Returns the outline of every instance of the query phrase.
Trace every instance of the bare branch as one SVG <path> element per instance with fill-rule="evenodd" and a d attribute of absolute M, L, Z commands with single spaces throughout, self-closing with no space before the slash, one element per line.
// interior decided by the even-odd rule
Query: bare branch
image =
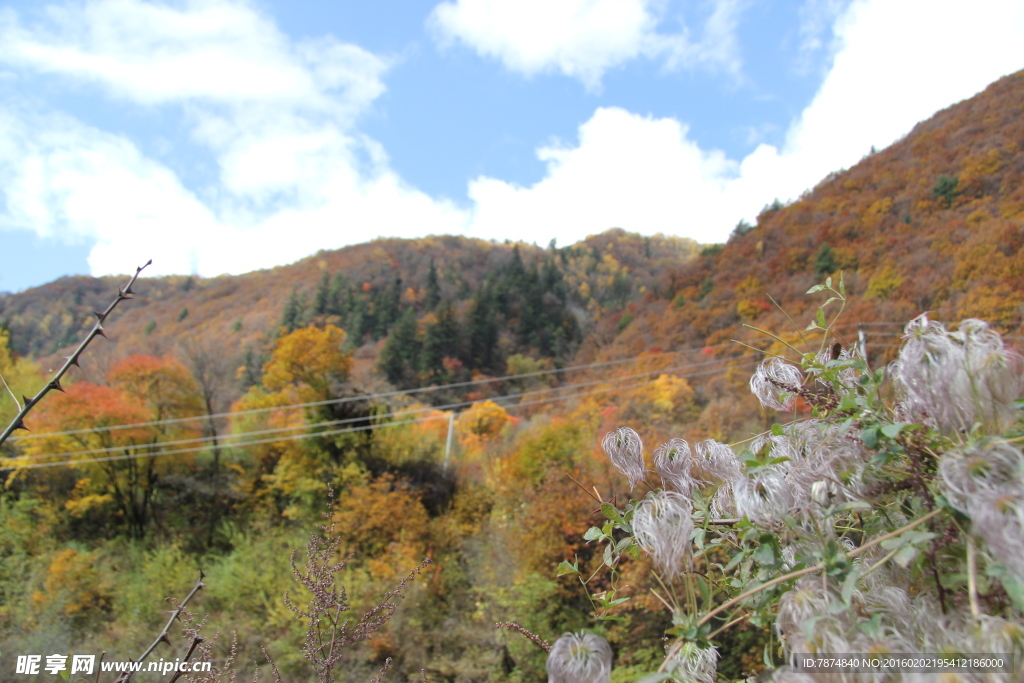
<path fill-rule="evenodd" d="M 175 610 L 171 614 L 171 616 L 158 636 L 145 652 L 137 659 L 133 662 L 140 662 L 145 660 L 161 642 L 169 642 L 168 635 L 170 629 L 173 623 L 184 610 L 189 601 L 206 585 L 201 582 L 205 575 L 200 570 L 200 574 L 195 585 L 185 598 L 180 602 Z M 132 672 L 126 671 L 122 671 L 114 683 L 126 683 L 131 679 Z M 193 648 L 199 643 L 194 643 Z"/>
<path fill-rule="evenodd" d="M 94 312 L 97 320 L 92 329 L 54 376 L 32 399 L 25 397 L 24 404 L 11 422 L 0 434 L 0 445 L 2 445 L 13 432 L 20 429 L 27 429 L 23 419 L 38 402 L 51 390 L 63 391 L 60 381 L 72 365 L 78 366 L 80 356 L 96 336 L 106 336 L 102 325 L 113 310 L 121 301 L 132 298 L 132 288 L 142 270 L 151 264 L 151 260 L 144 265 L 138 268 L 125 287 L 118 290 L 118 295 L 103 312 Z"/>

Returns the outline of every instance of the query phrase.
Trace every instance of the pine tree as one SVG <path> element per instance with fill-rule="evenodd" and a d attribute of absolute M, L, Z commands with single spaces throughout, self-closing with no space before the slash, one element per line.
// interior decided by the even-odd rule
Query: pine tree
<path fill-rule="evenodd" d="M 374 300 L 374 337 L 378 339 L 387 335 L 391 327 L 402 313 L 400 306 L 401 302 L 402 284 L 402 277 L 397 275 L 392 284 L 377 294 Z"/>
<path fill-rule="evenodd" d="M 471 365 L 475 369 L 490 369 L 494 362 L 494 351 L 498 337 L 498 329 L 495 319 L 492 294 L 488 286 L 477 296 L 469 321 L 470 348 L 469 352 Z"/>
<path fill-rule="evenodd" d="M 322 274 L 315 294 L 313 315 L 324 315 L 329 312 L 330 302 L 330 276 L 325 269 Z"/>
<path fill-rule="evenodd" d="M 298 288 L 294 288 L 285 306 L 280 325 L 290 332 L 304 325 L 306 308 L 306 300 L 304 295 L 299 295 Z"/>
<path fill-rule="evenodd" d="M 339 316 L 344 320 L 352 311 L 354 303 L 354 295 L 348 281 L 348 279 L 343 273 L 337 272 L 333 277 L 328 297 L 328 313 Z"/>
<path fill-rule="evenodd" d="M 440 304 L 437 315 L 437 322 L 428 326 L 425 332 L 423 345 L 419 360 L 421 373 L 427 378 L 428 382 L 434 384 L 448 382 L 447 371 L 444 365 L 444 359 L 448 357 L 458 357 L 458 326 L 450 302 L 445 301 Z"/>
<path fill-rule="evenodd" d="M 409 388 L 416 385 L 416 369 L 418 364 L 419 346 L 416 333 L 417 329 L 416 319 L 414 310 L 410 306 L 404 312 L 393 327 L 381 352 L 378 362 L 378 370 L 394 385 L 401 388 Z"/>
<path fill-rule="evenodd" d="M 825 276 L 830 274 L 836 270 L 836 265 L 831 247 L 826 243 L 822 243 L 818 253 L 815 259 L 815 267 L 816 273 L 820 276 Z"/>
<path fill-rule="evenodd" d="M 434 259 L 431 257 L 427 279 L 426 290 L 426 303 L 428 311 L 432 311 L 437 307 L 441 300 L 441 293 L 439 280 Z"/>

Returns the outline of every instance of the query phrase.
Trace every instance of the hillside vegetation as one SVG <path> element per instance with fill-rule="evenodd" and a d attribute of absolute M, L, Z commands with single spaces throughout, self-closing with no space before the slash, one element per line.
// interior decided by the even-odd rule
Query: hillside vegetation
<path fill-rule="evenodd" d="M 226 632 L 237 631 L 241 666 L 248 674 L 266 646 L 288 681 L 315 680 L 300 650 L 305 628 L 281 602 L 293 583 L 288 553 L 303 544 L 333 487 L 340 548 L 354 558 L 340 575 L 358 615 L 425 557 L 432 560 L 386 627 L 346 653 L 337 680 L 368 680 L 391 656 L 393 681 L 426 669 L 431 681 L 541 680 L 545 653 L 519 634 L 492 625 L 514 620 L 550 641 L 569 628 L 595 627 L 616 649 L 614 681 L 629 681 L 658 667 L 671 618 L 652 590 L 658 588 L 649 557 L 624 558 L 617 572 L 626 602 L 611 605 L 611 579 L 599 577 L 586 587 L 556 569 L 567 560 L 586 577 L 603 565 L 602 549 L 583 537 L 597 520 L 591 486 L 606 500 L 627 500 L 631 487 L 598 446 L 605 432 L 629 424 L 654 445 L 670 439 L 744 441 L 782 419 L 750 394 L 749 377 L 762 351 L 784 354 L 786 342 L 797 346 L 820 301 L 805 292 L 828 277 L 845 282 L 846 312 L 826 339 L 807 332 L 811 345 L 828 344 L 837 358 L 862 340 L 874 369 L 894 358 L 904 323 L 924 312 L 950 324 L 968 316 L 986 319 L 1012 343 L 1020 331 L 1024 298 L 1024 73 L 1012 75 L 915 127 L 904 139 L 827 178 L 791 205 L 769 204 L 752 227 L 742 223 L 724 246 L 610 230 L 573 245 L 543 247 L 451 237 L 377 241 L 316 255 L 289 266 L 237 276 L 140 278 L 136 298 L 119 306 L 61 394 L 48 396 L 26 421 L 32 432 L 2 446 L 0 510 L 0 652 L 115 652 L 114 660 L 136 656 L 163 624 L 162 597 L 184 595 L 202 566 L 208 584 L 193 606 Z M 0 372 L 18 395 L 31 395 L 123 283 L 120 278 L 71 277 L 0 299 Z M 761 671 L 772 635 L 766 623 L 749 620 L 721 633 L 719 675 L 738 679 Z M 815 397 L 800 396 L 790 416 L 811 416 Z M 4 391 L 0 420 L 17 411 Z"/>

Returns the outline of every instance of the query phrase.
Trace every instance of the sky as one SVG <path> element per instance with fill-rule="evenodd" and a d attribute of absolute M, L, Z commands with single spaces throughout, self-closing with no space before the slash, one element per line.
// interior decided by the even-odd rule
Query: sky
<path fill-rule="evenodd" d="M 828 175 L 901 138 L 919 121 L 1024 67 L 1024 4 L 1017 0 L 531 0 L 276 1 L 266 0 L 76 0 L 46 4 L 35 0 L 0 3 L 0 291 L 19 291 L 69 274 L 126 274 L 152 257 L 151 275 L 239 273 L 289 263 L 319 251 L 375 239 L 446 234 L 564 246 L 611 228 L 685 236 L 703 243 L 723 242 L 741 219 L 750 222 L 772 200 L 793 201 Z"/>

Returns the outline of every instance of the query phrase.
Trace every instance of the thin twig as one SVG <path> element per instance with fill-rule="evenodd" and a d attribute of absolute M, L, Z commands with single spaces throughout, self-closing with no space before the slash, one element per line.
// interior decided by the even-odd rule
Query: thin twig
<path fill-rule="evenodd" d="M 599 504 L 603 504 L 603 501 L 588 490 L 567 472 L 566 471 L 566 476 L 571 479 L 574 483 L 582 489 L 585 493 L 599 502 Z"/>
<path fill-rule="evenodd" d="M 131 289 L 142 270 L 152 263 L 151 259 L 143 266 L 138 268 L 125 287 L 118 290 L 118 295 L 103 312 L 93 312 L 98 320 L 86 337 L 48 383 L 32 398 L 24 397 L 24 404 L 11 422 L 0 434 L 0 445 L 2 445 L 13 432 L 20 429 L 28 430 L 24 423 L 24 418 L 37 403 L 51 390 L 63 391 L 60 381 L 72 365 L 79 366 L 79 358 L 84 351 L 96 336 L 106 336 L 104 331 L 103 323 L 120 301 L 132 298 L 132 293 Z"/>
<path fill-rule="evenodd" d="M 550 653 L 551 645 L 532 632 L 525 628 L 514 622 L 499 622 L 495 624 L 495 628 L 507 628 L 518 632 L 530 640 L 547 653 Z"/>
<path fill-rule="evenodd" d="M 185 662 L 189 661 L 196 648 L 204 639 L 198 636 L 193 636 L 193 640 L 190 647 L 183 660 Z M 175 683 L 184 672 L 183 670 L 179 669 L 168 683 Z"/>
<path fill-rule="evenodd" d="M 703 616 L 698 623 L 698 626 L 702 626 L 718 614 L 729 609 L 743 600 L 777 584 L 815 572 L 824 568 L 824 563 L 819 563 L 809 567 L 782 575 L 748 590 L 733 598 Z M 899 535 L 927 521 L 942 512 L 944 508 L 940 507 L 910 523 L 892 532 L 879 537 L 847 553 L 847 557 L 853 557 L 888 539 Z M 684 640 L 679 640 L 673 645 L 658 672 L 664 671 L 666 665 L 682 646 Z"/>
<path fill-rule="evenodd" d="M 23 408 L 22 407 L 13 391 L 10 388 L 6 381 L 0 373 L 0 380 L 3 384 L 12 398 L 19 411 Z"/>
<path fill-rule="evenodd" d="M 173 623 L 183 611 L 188 602 L 206 585 L 201 582 L 205 575 L 200 571 L 199 577 L 192 589 L 184 599 L 171 614 L 171 616 L 158 636 L 154 641 L 140 657 L 132 662 L 141 662 L 145 660 L 161 642 L 165 642 L 170 643 L 167 635 Z M 131 678 L 133 672 L 125 670 L 121 673 L 114 683 L 127 683 Z"/>

